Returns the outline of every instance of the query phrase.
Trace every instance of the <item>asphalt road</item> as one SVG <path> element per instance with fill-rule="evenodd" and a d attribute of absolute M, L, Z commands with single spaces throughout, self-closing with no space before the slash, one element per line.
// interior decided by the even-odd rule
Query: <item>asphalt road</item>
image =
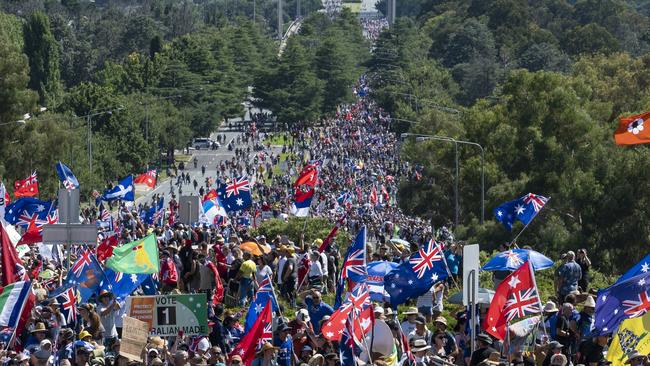
<path fill-rule="evenodd" d="M 205 185 L 205 177 L 215 177 L 217 172 L 216 168 L 221 161 L 233 159 L 234 155 L 234 151 L 228 151 L 227 144 L 223 144 L 218 150 L 191 150 L 192 154 L 192 158 L 189 162 L 185 163 L 185 170 L 182 172 L 189 172 L 191 181 L 195 180 L 199 183 L 195 191 L 192 184 L 183 184 L 182 189 L 183 195 L 198 195 L 200 187 Z M 158 182 L 158 186 L 153 190 L 146 192 L 146 194 L 136 199 L 136 204 L 149 202 L 154 194 L 159 194 L 164 195 L 165 202 L 169 202 L 171 198 L 170 183 L 170 179 Z M 228 142 L 242 132 L 232 132 L 224 131 Z M 179 191 L 176 185 L 176 178 L 173 178 L 173 188 L 177 198 L 179 195 Z M 192 161 L 195 157 L 197 160 L 197 167 L 195 169 Z M 205 175 L 202 174 L 201 169 L 202 165 L 206 167 Z M 211 138 L 216 141 L 216 133 L 212 133 Z"/>

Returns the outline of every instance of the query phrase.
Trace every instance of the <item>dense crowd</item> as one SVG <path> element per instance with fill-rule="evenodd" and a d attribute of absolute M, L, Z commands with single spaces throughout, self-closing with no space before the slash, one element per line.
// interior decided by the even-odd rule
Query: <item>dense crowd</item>
<path fill-rule="evenodd" d="M 281 134 L 282 147 L 263 142 L 270 137 L 251 127 L 231 141 L 220 135 L 219 142 L 231 146 L 235 156 L 216 165 L 217 175 L 204 174 L 201 183 L 179 168 L 168 184 L 173 195 L 167 213 L 179 212 L 175 194 L 202 194 L 231 178 L 246 175 L 252 178 L 255 203 L 251 209 L 230 218 L 236 225 L 199 223 L 190 226 L 170 220 L 161 225 L 144 223 L 139 213 L 157 204 L 159 195 L 139 206 L 116 205 L 115 225 L 123 244 L 155 233 L 161 263 L 156 294 L 205 293 L 210 300 L 219 286 L 214 276 L 215 270 L 226 295 L 216 303 L 208 300 L 208 334 L 202 336 L 151 337 L 139 360 L 120 358 L 124 302 L 109 291 L 103 291 L 86 303 L 77 304 L 78 322 L 69 325 L 60 312 L 60 303 L 48 297 L 47 284 L 34 269 L 50 272 L 57 282 L 66 276 L 63 264 L 32 251 L 24 257 L 36 287 L 37 303 L 21 334 L 1 351 L 4 363 L 11 365 L 105 365 L 121 364 L 172 365 L 241 365 L 243 360 L 238 354 L 228 356 L 244 335 L 244 313 L 264 279 L 270 278 L 281 300 L 280 313 L 274 320 L 272 341 L 260 345 L 253 366 L 334 366 L 351 362 L 340 358 L 339 346 L 322 335 L 321 328 L 336 309 L 323 297 L 333 293 L 341 270 L 341 246 L 349 243 L 334 243 L 321 253 L 322 238 L 309 243 L 302 237 L 252 235 L 251 225 L 264 219 L 289 217 L 294 178 L 308 160 L 319 162 L 319 181 L 311 216 L 343 221 L 343 229 L 354 235 L 363 225 L 369 230 L 366 261 L 402 262 L 432 237 L 442 244 L 450 279 L 439 282 L 398 312 L 385 302 L 373 304 L 374 319 L 386 322 L 391 334 L 375 334 L 371 337 L 388 337 L 393 343 L 388 352 L 371 351 L 360 360 L 377 365 L 430 365 L 493 366 L 507 363 L 548 366 L 564 366 L 570 363 L 593 366 L 605 364 L 603 353 L 609 337 L 590 337 L 595 304 L 588 277 L 591 265 L 585 249 L 564 254 L 555 275 L 556 296 L 544 303 L 542 326 L 520 335 L 513 328 L 509 345 L 480 332 L 475 349 L 470 346 L 469 310 L 446 301 L 461 271 L 463 243 L 456 240 L 449 227 L 433 228 L 428 221 L 402 213 L 395 201 L 399 178 L 414 179 L 417 173 L 412 165 L 399 159 L 399 140 L 390 130 L 391 118 L 369 98 L 360 96 L 354 104 L 342 106 L 338 114 L 314 127 L 295 127 Z M 385 20 L 364 20 L 365 29 L 373 38 L 385 25 Z M 102 219 L 99 210 L 89 209 L 82 213 L 88 224 Z M 239 245 L 254 241 L 262 255 L 255 255 Z M 483 321 L 489 304 L 480 304 L 478 310 L 479 324 Z M 493 272 L 495 287 L 509 273 Z M 631 357 L 633 366 L 646 362 L 644 354 Z M 357 92 L 366 88 L 363 78 L 356 87 Z M 133 294 L 145 293 L 140 287 Z"/>

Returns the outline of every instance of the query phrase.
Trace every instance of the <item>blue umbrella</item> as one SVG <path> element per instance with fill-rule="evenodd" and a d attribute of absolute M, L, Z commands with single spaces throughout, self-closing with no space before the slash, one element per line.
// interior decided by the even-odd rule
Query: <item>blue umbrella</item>
<path fill-rule="evenodd" d="M 550 259 L 537 251 L 526 249 L 513 249 L 508 251 L 502 252 L 496 255 L 487 262 L 481 269 L 489 271 L 500 270 L 509 270 L 513 271 L 519 268 L 525 261 L 530 261 L 534 270 L 540 270 L 553 267 L 555 263 Z"/>
<path fill-rule="evenodd" d="M 369 290 L 371 300 L 383 302 L 386 301 L 390 301 L 388 293 L 384 289 L 384 276 L 400 265 L 397 263 L 386 261 L 376 261 L 367 264 L 367 283 Z"/>

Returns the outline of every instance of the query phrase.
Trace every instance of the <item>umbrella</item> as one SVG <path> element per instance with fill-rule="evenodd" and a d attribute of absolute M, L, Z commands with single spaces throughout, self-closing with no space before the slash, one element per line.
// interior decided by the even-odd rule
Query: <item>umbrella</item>
<path fill-rule="evenodd" d="M 478 288 L 478 295 L 476 299 L 477 304 L 490 304 L 495 293 L 493 290 L 482 288 Z M 462 299 L 463 295 L 462 291 L 451 295 L 448 299 L 449 302 L 455 304 L 462 304 L 463 300 Z"/>
<path fill-rule="evenodd" d="M 530 261 L 534 270 L 539 270 L 554 267 L 554 262 L 550 259 L 537 251 L 526 249 L 512 249 L 498 254 L 489 260 L 481 269 L 489 271 L 496 270 L 510 270 L 512 271 L 518 269 L 525 261 Z"/>
<path fill-rule="evenodd" d="M 261 256 L 264 254 L 268 254 L 270 251 L 270 249 L 266 247 L 262 246 L 264 249 L 264 253 L 261 252 L 259 247 L 255 242 L 249 241 L 250 242 L 245 242 L 240 245 L 240 248 L 256 256 Z"/>
<path fill-rule="evenodd" d="M 373 301 L 389 301 L 389 295 L 384 289 L 384 276 L 400 265 L 398 263 L 386 261 L 374 261 L 367 264 L 367 271 L 368 275 L 367 280 L 370 296 Z"/>

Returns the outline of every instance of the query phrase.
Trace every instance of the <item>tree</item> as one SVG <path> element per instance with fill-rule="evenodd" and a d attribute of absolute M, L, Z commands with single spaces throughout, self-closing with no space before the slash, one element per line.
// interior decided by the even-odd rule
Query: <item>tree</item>
<path fill-rule="evenodd" d="M 39 93 L 40 103 L 51 107 L 57 105 L 62 92 L 62 86 L 60 80 L 59 55 L 60 50 L 57 42 L 54 38 L 51 32 L 48 18 L 43 12 L 35 12 L 29 18 L 25 24 L 23 32 L 24 34 L 24 50 L 29 59 L 30 69 L 30 78 L 29 87 Z"/>
<path fill-rule="evenodd" d="M 591 54 L 602 53 L 607 54 L 618 51 L 619 47 L 618 42 L 606 29 L 599 25 L 594 23 L 591 23 L 584 26 L 579 26 L 569 32 L 564 40 L 565 48 L 567 51 L 574 55 L 583 54 Z"/>

